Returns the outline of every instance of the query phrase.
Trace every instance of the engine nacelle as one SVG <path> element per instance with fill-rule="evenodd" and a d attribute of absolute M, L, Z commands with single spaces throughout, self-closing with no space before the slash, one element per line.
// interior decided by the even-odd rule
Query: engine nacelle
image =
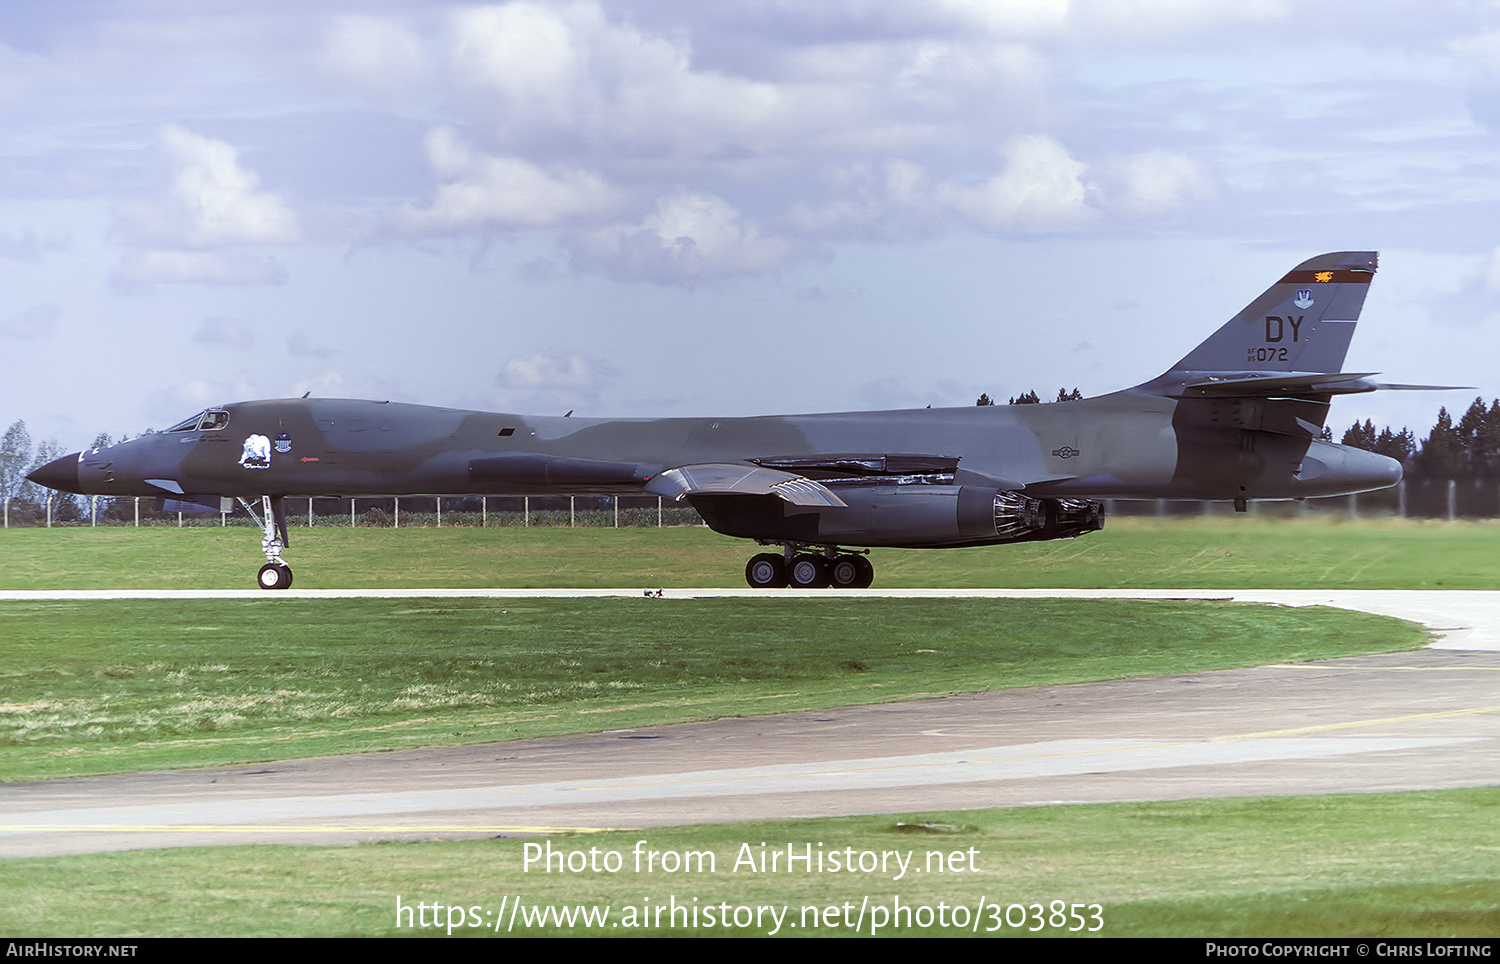
<path fill-rule="evenodd" d="M 846 506 L 795 506 L 774 496 L 700 494 L 687 497 L 713 530 L 740 538 L 819 545 L 922 548 L 951 547 L 1069 538 L 1103 527 L 1103 506 L 1098 502 L 1076 499 L 1035 499 L 1013 491 L 973 486 L 919 484 L 915 485 L 834 485 L 833 489 Z"/>

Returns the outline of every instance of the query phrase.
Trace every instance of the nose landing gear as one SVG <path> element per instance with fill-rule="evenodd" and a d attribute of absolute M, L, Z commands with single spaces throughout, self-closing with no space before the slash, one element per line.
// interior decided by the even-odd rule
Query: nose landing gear
<path fill-rule="evenodd" d="M 280 558 L 283 548 L 289 545 L 284 501 L 283 497 L 263 496 L 261 500 L 263 515 L 258 515 L 250 502 L 243 498 L 237 499 L 263 531 L 262 548 L 267 562 L 257 572 L 257 583 L 260 588 L 268 590 L 288 589 L 293 579 L 291 568 Z"/>
<path fill-rule="evenodd" d="M 282 562 L 264 564 L 257 573 L 257 581 L 260 588 L 269 590 L 290 588 L 292 581 L 292 570 Z"/>

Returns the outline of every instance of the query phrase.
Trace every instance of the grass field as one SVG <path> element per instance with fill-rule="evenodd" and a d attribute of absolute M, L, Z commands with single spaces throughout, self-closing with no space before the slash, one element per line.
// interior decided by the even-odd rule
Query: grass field
<path fill-rule="evenodd" d="M 1424 636 L 1410 624 L 1340 611 L 1161 601 L 788 599 L 774 594 L 741 600 L 292 600 L 0 602 L 0 781 L 198 765 L 423 744 L 465 742 L 981 690 L 1321 658 L 1418 646 Z M 176 850 L 0 862 L 0 931 L 24 936 L 232 936 L 412 934 L 396 927 L 395 900 L 473 907 L 493 917 L 503 901 L 639 910 L 669 901 L 799 907 L 904 901 L 910 907 L 997 905 L 1014 918 L 1056 900 L 1100 905 L 1105 936 L 1496 936 L 1500 925 L 1500 789 L 1406 794 L 1051 807 L 713 826 L 554 839 L 556 847 L 628 851 L 647 836 L 653 848 L 713 851 L 721 869 L 690 878 L 617 874 L 541 875 L 521 871 L 522 841 Z M 1118 520 L 1082 540 L 962 551 L 876 551 L 877 586 L 1229 588 L 1500 588 L 1499 525 L 1218 518 L 1174 521 Z M 739 586 L 751 546 L 702 529 L 294 529 L 290 559 L 300 587 Z M 0 589 L 249 587 L 258 559 L 253 532 L 196 528 L 0 531 Z M 978 870 L 895 882 L 874 874 L 782 876 L 725 871 L 743 843 L 974 852 Z M 551 927 L 530 933 L 637 934 L 655 930 Z M 960 929 L 917 926 L 885 933 L 959 934 Z"/>
<path fill-rule="evenodd" d="M 1102 531 L 1071 540 L 958 550 L 874 550 L 877 588 L 911 587 L 1118 588 L 1323 588 L 1500 589 L 1500 522 L 1448 522 L 1404 520 L 1271 519 L 1242 516 L 1199 519 L 1112 519 Z M 644 587 L 744 586 L 743 565 L 757 549 L 750 542 L 724 537 L 700 526 L 659 529 L 480 528 L 470 527 L 380 529 L 328 527 L 294 528 L 286 558 L 294 568 L 297 588 Z M 255 532 L 245 528 L 0 529 L 0 589 L 251 588 L 261 557 Z"/>
<path fill-rule="evenodd" d="M 620 853 L 620 872 L 546 873 L 523 869 L 525 840 L 507 839 L 462 843 L 390 843 L 347 848 L 264 846 L 142 852 L 0 862 L 0 933 L 82 936 L 445 936 L 451 906 L 458 911 L 453 936 L 492 936 L 497 916 L 503 933 L 606 936 L 768 934 L 774 925 L 766 914 L 760 926 L 707 927 L 704 909 L 774 907 L 784 915 L 779 936 L 868 936 L 876 907 L 891 910 L 898 900 L 913 917 L 907 927 L 888 922 L 880 936 L 924 934 L 1031 936 L 1039 918 L 1030 905 L 1044 904 L 1042 935 L 1095 932 L 1103 936 L 1248 937 L 1493 937 L 1500 933 L 1500 789 L 1419 793 L 1043 807 L 718 825 L 552 838 L 556 849 Z M 734 865 L 747 843 L 752 855 L 766 849 L 903 851 L 928 871 L 927 853 L 964 855 L 943 872 L 886 872 L 765 873 Z M 509 923 L 516 898 L 531 912 L 544 907 L 608 909 L 611 917 L 595 926 L 527 927 Z M 632 852 L 642 839 L 650 850 L 713 852 L 713 870 L 636 872 Z M 652 908 L 697 907 L 699 927 L 684 913 L 676 928 L 650 926 Z M 397 926 L 397 896 L 432 927 Z M 1081 914 L 1052 927 L 1054 900 Z M 864 908 L 861 930 L 848 926 Z"/>
<path fill-rule="evenodd" d="M 332 599 L 16 601 L 0 603 L 0 781 L 226 763 L 418 745 L 468 743 L 1038 685 L 1216 669 L 1414 647 L 1426 638 L 1416 627 L 1384 617 L 1320 608 L 1284 608 L 1206 601 L 1054 600 L 792 599 Z"/>

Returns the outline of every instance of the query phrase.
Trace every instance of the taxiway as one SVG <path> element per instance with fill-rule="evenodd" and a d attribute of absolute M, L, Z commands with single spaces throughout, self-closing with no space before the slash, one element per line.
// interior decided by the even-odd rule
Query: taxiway
<path fill-rule="evenodd" d="M 868 595 L 1226 598 L 1294 605 L 1333 605 L 1411 618 L 1447 635 L 1433 647 L 1413 652 L 1195 674 L 958 695 L 940 699 L 472 746 L 419 749 L 231 767 L 8 785 L 0 790 L 0 857 L 266 841 L 333 843 L 412 837 L 451 837 L 864 813 L 921 814 L 950 809 L 1078 802 L 1389 791 L 1493 785 L 1500 773 L 1500 593 L 1291 591 L 896 591 Z M 288 595 L 524 595 L 526 591 L 292 592 Z M 96 598 L 103 593 L 2 593 L 0 598 Z M 741 594 L 741 590 L 667 590 L 665 596 Z M 581 595 L 642 595 L 636 590 L 577 593 Z"/>

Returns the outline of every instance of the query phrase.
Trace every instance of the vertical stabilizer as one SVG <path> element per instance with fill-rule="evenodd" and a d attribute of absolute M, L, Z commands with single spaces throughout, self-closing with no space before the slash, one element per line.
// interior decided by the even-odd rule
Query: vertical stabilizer
<path fill-rule="evenodd" d="M 1377 252 L 1336 252 L 1313 257 L 1291 270 L 1174 366 L 1171 372 L 1277 372 L 1332 373 L 1340 371 L 1378 261 Z"/>

